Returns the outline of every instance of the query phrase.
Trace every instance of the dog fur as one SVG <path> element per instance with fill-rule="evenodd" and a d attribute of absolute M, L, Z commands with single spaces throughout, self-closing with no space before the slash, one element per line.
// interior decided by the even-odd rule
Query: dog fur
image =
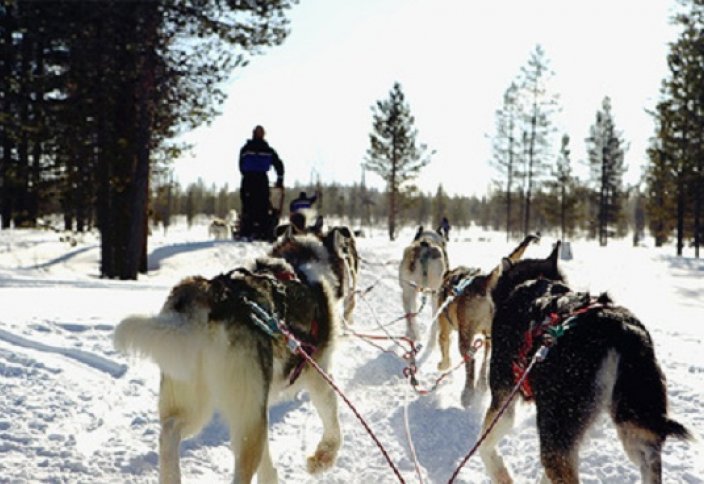
<path fill-rule="evenodd" d="M 459 281 L 463 279 L 472 281 L 464 288 L 462 293 L 454 298 L 433 324 L 430 346 L 434 345 L 435 325 L 439 328 L 438 341 L 441 352 L 441 360 L 438 365 L 438 370 L 445 371 L 451 366 L 449 347 L 451 330 L 457 330 L 459 353 L 465 361 L 465 369 L 466 381 L 461 397 L 462 406 L 468 407 L 474 394 L 475 358 L 465 358 L 471 348 L 476 335 L 483 335 L 483 357 L 478 382 L 479 391 L 486 391 L 488 360 L 491 349 L 491 326 L 494 313 L 494 305 L 491 295 L 502 271 L 499 265 L 488 274 L 482 274 L 480 269 L 460 266 L 445 274 L 442 285 L 437 295 L 436 305 L 440 307 L 446 299 L 450 297 Z M 521 259 L 529 244 L 539 240 L 537 236 L 529 235 L 508 255 L 508 260 L 514 263 Z"/>
<path fill-rule="evenodd" d="M 359 267 L 359 256 L 357 250 L 355 238 L 351 231 L 346 226 L 330 227 L 325 233 L 321 232 L 314 234 L 295 235 L 290 229 L 273 245 L 271 252 L 271 256 L 283 258 L 297 268 L 316 267 L 316 271 L 324 276 L 330 285 L 336 298 L 342 305 L 342 314 L 345 322 L 349 324 L 353 322 L 353 312 L 356 305 L 356 289 Z M 298 274 L 301 278 L 306 279 L 306 274 Z"/>
<path fill-rule="evenodd" d="M 407 337 L 418 341 L 419 333 L 415 314 L 417 310 L 416 297 L 418 292 L 428 291 L 435 295 L 442 285 L 444 275 L 449 269 L 449 265 L 445 240 L 438 232 L 426 231 L 420 225 L 411 244 L 405 248 L 399 269 L 399 282 L 402 292 L 402 301 L 407 323 Z M 433 315 L 438 309 L 436 298 L 431 296 Z"/>
<path fill-rule="evenodd" d="M 512 364 L 517 358 L 532 320 L 540 324 L 550 312 L 575 317 L 570 328 L 557 340 L 544 361 L 537 364 L 528 377 L 536 403 L 541 462 L 545 471 L 545 479 L 555 483 L 578 483 L 578 452 L 581 441 L 601 410 L 606 409 L 614 423 L 628 457 L 640 468 L 642 483 L 661 483 L 661 449 L 667 437 L 689 438 L 690 434 L 685 427 L 668 417 L 665 377 L 656 360 L 652 340 L 644 325 L 625 308 L 613 304 L 606 294 L 598 298 L 599 305 L 575 316 L 574 310 L 591 300 L 590 295 L 571 292 L 557 264 L 560 243 L 546 259 L 528 259 L 513 263 L 505 259 L 502 263 L 502 273 L 492 294 L 496 309 L 492 326 L 493 350 L 491 356 L 490 376 L 491 402 L 484 420 L 484 430 L 492 422 L 515 385 Z M 493 482 L 507 483 L 512 482 L 509 472 L 496 449 L 497 444 L 513 425 L 516 400 L 509 406 L 480 449 L 482 459 Z M 531 359 L 541 342 L 538 338 L 527 356 Z"/>
<path fill-rule="evenodd" d="M 290 373 L 302 363 L 302 357 L 289 351 L 282 335 L 271 337 L 253 323 L 252 310 L 245 298 L 281 318 L 301 342 L 316 345 L 311 357 L 329 373 L 337 328 L 333 294 L 325 280 L 308 270 L 306 282 L 291 278 L 294 268 L 281 259 L 265 258 L 258 260 L 253 270 L 237 270 L 208 280 L 201 277 L 187 278 L 174 287 L 159 314 L 155 316 L 131 316 L 117 326 L 114 337 L 116 349 L 152 359 L 162 371 L 159 398 L 159 413 L 162 426 L 160 437 L 160 483 L 180 483 L 179 444 L 182 438 L 197 433 L 210 418 L 214 410 L 220 411 L 229 425 L 235 465 L 234 483 L 250 483 L 256 472 L 259 483 L 275 483 L 278 479 L 268 448 L 268 406 L 279 397 L 291 396 L 301 389 L 307 389 L 323 424 L 323 434 L 314 453 L 307 461 L 308 472 L 317 473 L 333 466 L 341 441 L 336 395 L 319 374 L 306 363 L 294 384 L 289 382 Z"/>

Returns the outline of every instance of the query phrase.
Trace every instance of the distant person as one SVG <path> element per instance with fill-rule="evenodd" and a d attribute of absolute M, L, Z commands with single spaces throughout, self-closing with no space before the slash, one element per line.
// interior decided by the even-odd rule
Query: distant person
<path fill-rule="evenodd" d="M 289 209 L 290 214 L 306 209 L 310 209 L 316 201 L 318 197 L 317 193 L 308 198 L 306 191 L 301 191 L 298 197 L 290 202 Z"/>
<path fill-rule="evenodd" d="M 283 164 L 275 150 L 264 140 L 265 132 L 263 126 L 257 125 L 253 131 L 252 138 L 240 149 L 239 166 L 242 177 L 240 192 L 242 207 L 240 230 L 239 235 L 260 239 L 270 239 L 273 235 L 272 207 L 270 201 L 270 194 L 268 172 L 273 165 L 277 175 L 276 186 L 283 188 L 284 168 Z"/>
<path fill-rule="evenodd" d="M 438 233 L 447 241 L 449 241 L 449 236 L 450 226 L 449 221 L 447 217 L 443 217 L 437 230 Z"/>

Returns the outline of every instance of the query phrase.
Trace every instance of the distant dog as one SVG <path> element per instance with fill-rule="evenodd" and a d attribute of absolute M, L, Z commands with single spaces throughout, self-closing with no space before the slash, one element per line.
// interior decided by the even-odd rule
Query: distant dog
<path fill-rule="evenodd" d="M 545 360 L 535 365 L 522 389 L 523 399 L 536 401 L 541 460 L 547 479 L 556 483 L 578 483 L 579 444 L 602 409 L 609 411 L 627 455 L 640 469 L 643 483 L 661 483 L 661 451 L 666 437 L 689 438 L 690 434 L 685 427 L 668 417 L 665 377 L 656 360 L 652 340 L 643 324 L 625 308 L 614 305 L 605 294 L 594 300 L 587 294 L 570 292 L 557 265 L 560 243 L 546 259 L 528 259 L 513 263 L 505 259 L 502 263 L 502 273 L 492 293 L 496 308 L 492 328 L 493 347 L 490 370 L 491 403 L 484 420 L 484 430 L 497 414 L 541 343 L 553 344 Z M 508 483 L 513 481 L 495 446 L 513 426 L 515 401 L 513 401 L 480 448 L 482 459 L 493 482 Z"/>
<path fill-rule="evenodd" d="M 208 229 L 209 236 L 216 240 L 226 240 L 232 238 L 232 226 L 225 220 L 215 217 L 211 222 Z"/>
<path fill-rule="evenodd" d="M 197 433 L 210 418 L 214 410 L 221 412 L 230 427 L 231 443 L 235 461 L 235 483 L 249 483 L 256 472 L 259 483 L 277 483 L 277 473 L 272 463 L 268 446 L 268 406 L 279 394 L 290 395 L 303 388 L 307 389 L 323 424 L 323 434 L 314 454 L 307 461 L 307 470 L 313 474 L 333 466 L 341 441 L 336 395 L 316 371 L 307 365 L 301 356 L 290 352 L 281 334 L 270 335 L 257 319 L 255 305 L 273 317 L 282 320 L 322 368 L 329 371 L 337 326 L 333 295 L 326 281 L 312 268 L 299 268 L 307 275 L 305 284 L 295 277 L 294 268 L 281 259 L 259 259 L 253 270 L 236 270 L 209 280 L 199 277 L 187 278 L 174 287 L 159 315 L 128 317 L 117 326 L 114 337 L 117 349 L 150 358 L 158 364 L 162 372 L 159 400 L 159 412 L 162 425 L 160 439 L 160 481 L 164 483 L 180 482 L 179 443 L 183 437 Z"/>
<path fill-rule="evenodd" d="M 337 300 L 341 301 L 343 317 L 347 323 L 351 323 L 356 302 L 356 297 L 355 293 L 359 268 L 359 257 L 354 236 L 349 228 L 343 226 L 330 228 L 326 232 L 304 235 L 295 235 L 290 227 L 272 248 L 271 253 L 272 257 L 281 257 L 297 268 L 304 267 L 315 267 L 318 272 L 324 276 L 330 285 Z M 305 278 L 305 274 L 299 274 L 300 277 Z"/>
<path fill-rule="evenodd" d="M 453 295 L 456 288 L 461 280 L 466 284 L 461 293 L 452 300 L 438 317 L 437 322 L 439 329 L 438 341 L 440 346 L 442 359 L 438 365 L 439 370 L 446 370 L 450 367 L 449 344 L 451 330 L 457 330 L 459 334 L 458 342 L 460 354 L 465 361 L 466 383 L 461 397 L 462 405 L 468 406 L 473 395 L 475 362 L 473 357 L 468 357 L 475 336 L 481 333 L 484 337 L 484 355 L 480 371 L 478 383 L 481 392 L 486 389 L 488 359 L 491 348 L 491 326 L 494 313 L 494 306 L 491 295 L 501 273 L 501 267 L 497 266 L 490 274 L 482 275 L 480 269 L 461 266 L 445 274 L 442 286 L 437 295 L 436 306 L 441 306 L 445 300 Z M 529 235 L 512 252 L 507 259 L 513 262 L 520 260 L 529 244 L 539 239 L 535 236 Z M 435 333 L 435 322 L 431 331 L 429 348 L 434 345 Z"/>
<path fill-rule="evenodd" d="M 419 337 L 419 332 L 416 321 L 416 297 L 419 292 L 430 292 L 434 295 L 440 289 L 445 272 L 449 269 L 449 265 L 444 238 L 439 233 L 431 231 L 424 231 L 421 225 L 417 231 L 412 243 L 404 249 L 402 260 L 399 269 L 399 281 L 402 291 L 402 302 L 407 322 L 407 336 L 416 341 Z M 437 301 L 435 297 L 431 297 L 434 315 L 437 308 Z"/>

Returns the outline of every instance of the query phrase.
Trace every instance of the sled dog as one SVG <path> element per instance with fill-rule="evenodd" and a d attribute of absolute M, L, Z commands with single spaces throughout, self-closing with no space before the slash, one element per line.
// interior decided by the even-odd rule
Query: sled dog
<path fill-rule="evenodd" d="M 482 364 L 479 375 L 478 386 L 480 391 L 486 390 L 488 358 L 491 350 L 491 326 L 494 313 L 494 305 L 491 295 L 501 273 L 501 269 L 499 265 L 488 274 L 482 274 L 480 269 L 460 266 L 445 274 L 442 285 L 436 296 L 436 306 L 439 307 L 452 295 L 460 282 L 464 283 L 462 292 L 451 301 L 434 322 L 431 331 L 429 349 L 434 345 L 436 323 L 439 329 L 438 340 L 441 352 L 441 360 L 438 365 L 438 370 L 447 370 L 450 366 L 449 346 L 451 330 L 457 330 L 460 356 L 465 360 L 466 381 L 461 397 L 462 404 L 466 407 L 470 404 L 473 395 L 474 387 L 475 362 L 469 353 L 476 335 L 484 335 L 484 347 Z M 530 243 L 539 240 L 535 235 L 529 235 L 512 251 L 508 258 L 512 262 L 519 261 Z"/>
<path fill-rule="evenodd" d="M 114 336 L 115 348 L 152 359 L 162 371 L 158 406 L 161 423 L 159 458 L 161 483 L 180 483 L 179 443 L 183 437 L 197 433 L 210 418 L 214 410 L 220 411 L 229 425 L 235 468 L 234 483 L 250 483 L 255 473 L 260 483 L 277 483 L 277 472 L 272 462 L 268 445 L 268 406 L 278 397 L 290 395 L 301 389 L 307 389 L 323 424 L 323 434 L 313 455 L 307 458 L 307 470 L 314 474 L 333 466 L 341 441 L 336 395 L 319 374 L 298 354 L 293 354 L 287 347 L 285 338 L 278 332 L 270 335 L 257 316 L 255 306 L 283 322 L 323 370 L 329 371 L 337 324 L 333 307 L 334 299 L 326 281 L 308 270 L 305 284 L 295 277 L 294 268 L 281 259 L 264 258 L 257 261 L 253 270 L 239 269 L 209 280 L 202 277 L 188 277 L 174 287 L 158 315 L 128 317 L 117 326 Z"/>
<path fill-rule="evenodd" d="M 232 225 L 225 220 L 216 217 L 210 222 L 208 230 L 209 236 L 216 240 L 227 240 L 232 238 Z"/>
<path fill-rule="evenodd" d="M 356 302 L 355 292 L 359 268 L 359 259 L 355 238 L 351 231 L 346 226 L 337 226 L 315 234 L 295 235 L 290 228 L 272 247 L 271 256 L 280 257 L 292 264 L 294 268 L 315 267 L 317 272 L 323 275 L 330 285 L 337 300 L 342 302 L 342 311 L 345 322 L 351 323 Z M 305 280 L 306 274 L 298 274 Z"/>
<path fill-rule="evenodd" d="M 407 336 L 416 341 L 419 337 L 419 332 L 416 320 L 416 297 L 418 292 L 430 292 L 435 295 L 440 288 L 445 272 L 450 269 L 444 239 L 438 232 L 426 231 L 420 225 L 411 244 L 405 248 L 399 269 L 399 282 L 402 292 L 402 301 L 407 323 Z M 433 314 L 437 311 L 437 301 L 435 297 L 431 297 Z"/>
<path fill-rule="evenodd" d="M 496 309 L 492 326 L 493 349 L 491 355 L 489 375 L 491 402 L 484 419 L 484 430 L 492 422 L 542 342 L 551 346 L 545 359 L 534 366 L 521 390 L 523 400 L 535 401 L 541 460 L 546 478 L 555 483 L 578 483 L 579 443 L 602 409 L 609 413 L 627 455 L 639 467 L 643 483 L 661 483 L 661 450 L 667 437 L 689 438 L 690 434 L 685 427 L 668 416 L 665 377 L 656 359 L 652 339 L 643 324 L 628 310 L 613 303 L 606 294 L 592 299 L 589 294 L 571 292 L 557 264 L 560 242 L 546 259 L 525 259 L 515 263 L 505 258 L 502 262 L 502 272 L 492 294 Z M 480 448 L 481 457 L 493 482 L 511 483 L 509 472 L 496 449 L 497 444 L 513 425 L 515 405 L 514 399 Z"/>

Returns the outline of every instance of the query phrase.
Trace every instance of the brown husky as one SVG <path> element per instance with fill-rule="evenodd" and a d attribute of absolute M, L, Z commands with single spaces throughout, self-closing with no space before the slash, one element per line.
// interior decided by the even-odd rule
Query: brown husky
<path fill-rule="evenodd" d="M 469 354 L 475 336 L 480 334 L 484 336 L 484 354 L 478 381 L 480 391 L 486 390 L 487 374 L 487 363 L 491 348 L 491 323 L 494 313 L 494 305 L 490 294 L 497 282 L 501 272 L 500 265 L 487 275 L 482 275 L 480 269 L 460 266 L 445 274 L 441 288 L 437 295 L 436 306 L 441 306 L 446 299 L 455 293 L 455 289 L 461 281 L 464 281 L 462 292 L 451 301 L 437 319 L 439 330 L 438 340 L 441 352 L 441 360 L 438 366 L 439 371 L 450 368 L 449 343 L 451 330 L 457 330 L 459 334 L 459 352 L 465 363 L 466 382 L 461 398 L 463 406 L 469 406 L 473 395 L 475 366 L 474 359 Z M 529 244 L 539 239 L 535 236 L 529 235 L 512 251 L 508 258 L 512 263 L 520 260 Z"/>
<path fill-rule="evenodd" d="M 337 324 L 332 293 L 324 279 L 310 272 L 305 284 L 295 277 L 294 268 L 281 259 L 259 259 L 254 270 L 239 269 L 208 280 L 201 277 L 187 278 L 174 287 L 160 313 L 154 316 L 135 316 L 125 319 L 116 328 L 114 339 L 117 349 L 152 359 L 162 371 L 159 399 L 159 413 L 162 426 L 160 437 L 160 483 L 180 483 L 179 444 L 182 438 L 197 433 L 210 418 L 214 410 L 220 411 L 229 425 L 235 464 L 234 483 L 250 483 L 256 472 L 259 483 L 276 483 L 277 477 L 268 449 L 268 407 L 279 395 L 289 396 L 301 389 L 307 389 L 323 424 L 323 434 L 314 454 L 307 461 L 308 472 L 316 473 L 333 466 L 341 441 L 336 395 L 319 374 L 301 356 L 290 351 L 282 334 L 276 332 L 276 324 L 261 315 L 261 311 L 285 322 L 289 331 L 299 339 L 321 368 L 329 371 Z"/>

